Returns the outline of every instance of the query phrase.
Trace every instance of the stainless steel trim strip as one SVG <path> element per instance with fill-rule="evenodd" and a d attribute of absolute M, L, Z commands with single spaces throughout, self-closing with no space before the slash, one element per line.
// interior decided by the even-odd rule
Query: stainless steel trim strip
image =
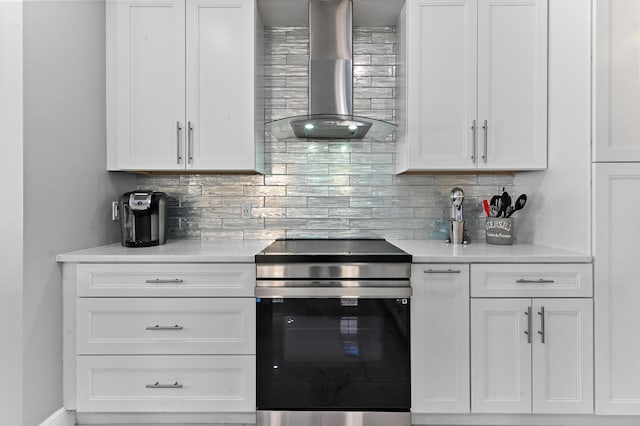
<path fill-rule="evenodd" d="M 256 264 L 257 279 L 264 279 L 277 278 L 288 279 L 293 278 L 310 279 L 408 279 L 411 275 L 411 263 L 283 263 L 281 264 Z"/>
<path fill-rule="evenodd" d="M 309 288 L 314 287 L 337 288 L 343 288 L 347 287 L 358 288 L 368 287 L 385 288 L 410 287 L 410 280 L 258 280 L 256 285 L 260 288 L 277 288 L 290 287 Z"/>
<path fill-rule="evenodd" d="M 411 426 L 411 412 L 352 412 L 330 411 L 265 411 L 257 410 L 257 426 L 316 426 L 320 425 L 325 426 Z"/>
<path fill-rule="evenodd" d="M 255 297 L 266 298 L 341 298 L 345 297 L 362 298 L 410 298 L 413 290 L 409 287 L 256 287 L 255 292 Z"/>

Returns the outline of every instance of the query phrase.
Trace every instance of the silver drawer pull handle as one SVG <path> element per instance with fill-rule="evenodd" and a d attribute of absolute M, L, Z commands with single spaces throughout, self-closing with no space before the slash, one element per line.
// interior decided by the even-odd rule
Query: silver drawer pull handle
<path fill-rule="evenodd" d="M 154 326 L 148 326 L 144 329 L 149 330 L 183 330 L 183 326 L 176 325 L 174 326 L 164 326 L 156 325 Z"/>
<path fill-rule="evenodd" d="M 178 283 L 182 283 L 185 281 L 182 279 L 153 279 L 151 280 L 146 280 L 146 283 L 155 284 L 159 284 L 172 283 L 170 284 Z"/>
<path fill-rule="evenodd" d="M 155 384 L 148 384 L 144 387 L 154 389 L 160 389 L 183 388 L 183 385 L 177 382 L 176 382 L 172 384 L 161 384 L 158 382 L 153 383 Z"/>
<path fill-rule="evenodd" d="M 484 152 L 482 156 L 482 158 L 485 164 L 487 163 L 488 157 L 488 121 L 484 119 L 484 123 L 482 127 L 482 128 L 484 132 Z"/>
<path fill-rule="evenodd" d="M 439 270 L 427 269 L 429 270 L 425 270 L 424 273 L 436 274 L 439 273 L 460 273 L 463 271 L 459 270 L 454 270 L 450 269 L 446 270 Z"/>
<path fill-rule="evenodd" d="M 527 343 L 531 344 L 532 342 L 532 338 L 531 334 L 532 328 L 532 308 L 528 307 L 527 311 L 523 313 L 527 316 L 527 330 L 523 332 L 525 333 L 523 334 L 527 335 Z"/>
<path fill-rule="evenodd" d="M 555 281 L 554 280 L 542 279 L 535 280 L 523 279 L 518 279 L 516 282 L 521 284 L 524 283 L 544 284 L 548 284 L 555 283 Z"/>
<path fill-rule="evenodd" d="M 541 337 L 541 343 L 545 344 L 545 308 L 541 306 L 541 310 L 537 313 L 540 315 L 540 328 L 541 328 L 538 332 L 538 333 Z"/>

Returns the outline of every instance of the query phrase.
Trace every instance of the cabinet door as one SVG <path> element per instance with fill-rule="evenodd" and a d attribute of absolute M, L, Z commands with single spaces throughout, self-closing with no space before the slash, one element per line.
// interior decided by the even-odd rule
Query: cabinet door
<path fill-rule="evenodd" d="M 640 28 L 640 0 L 613 1 L 609 0 L 599 0 L 595 3 L 595 78 L 594 104 L 595 108 L 595 132 L 594 161 L 640 161 L 640 140 L 637 136 L 637 121 L 640 114 L 640 50 L 638 46 L 638 32 Z"/>
<path fill-rule="evenodd" d="M 470 410 L 469 390 L 469 265 L 423 265 L 417 264 L 412 267 L 412 282 L 413 292 L 411 312 L 412 336 L 411 346 L 412 352 L 412 412 L 464 413 Z"/>
<path fill-rule="evenodd" d="M 585 414 L 593 412 L 593 308 L 592 299 L 535 299 L 533 305 L 534 327 L 532 352 L 533 412 L 544 414 Z"/>
<path fill-rule="evenodd" d="M 440 0 L 414 0 L 409 3 L 408 19 L 409 33 L 407 59 L 407 72 L 409 92 L 407 109 L 409 125 L 407 137 L 411 144 L 407 160 L 410 169 L 423 169 L 438 170 L 475 168 L 476 158 L 474 150 L 474 132 L 471 128 L 476 118 L 476 14 L 477 0 L 457 0 L 444 2 Z"/>
<path fill-rule="evenodd" d="M 188 168 L 195 170 L 255 170 L 254 98 L 255 5 L 253 0 L 195 0 L 187 2 L 187 112 Z"/>
<path fill-rule="evenodd" d="M 473 299 L 471 303 L 471 400 L 472 412 L 481 413 L 531 413 L 531 347 L 528 334 L 530 299 Z"/>
<path fill-rule="evenodd" d="M 547 146 L 547 0 L 478 0 L 478 118 L 480 127 L 479 142 L 480 161 L 480 168 L 517 170 L 546 168 Z"/>
<path fill-rule="evenodd" d="M 640 206 L 640 164 L 595 164 L 594 169 L 594 238 L 595 314 L 597 320 L 595 332 L 596 414 L 640 415 L 640 341 L 637 336 L 640 325 L 640 290 L 637 269 L 639 263 L 638 240 L 640 233 L 640 222 L 629 212 L 637 212 Z"/>
<path fill-rule="evenodd" d="M 176 170 L 184 168 L 184 162 L 180 160 L 183 141 L 179 128 L 184 126 L 185 108 L 185 13 L 184 0 L 131 0 L 107 2 L 108 75 L 108 119 L 109 169 L 148 170 Z"/>

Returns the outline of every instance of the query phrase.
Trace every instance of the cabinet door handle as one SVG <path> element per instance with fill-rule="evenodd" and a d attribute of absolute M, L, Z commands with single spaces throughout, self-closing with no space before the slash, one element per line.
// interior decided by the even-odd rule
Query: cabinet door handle
<path fill-rule="evenodd" d="M 180 121 L 176 121 L 176 129 L 177 149 L 177 164 L 180 164 L 182 160 L 182 147 L 181 140 L 182 128 L 180 124 Z"/>
<path fill-rule="evenodd" d="M 145 327 L 145 330 L 183 330 L 183 326 L 176 325 L 172 326 L 164 326 L 156 325 L 154 326 L 149 326 Z"/>
<path fill-rule="evenodd" d="M 429 270 L 425 270 L 424 273 L 429 274 L 441 274 L 439 273 L 448 274 L 446 273 L 455 274 L 463 272 L 460 270 L 454 270 L 450 269 L 444 270 L 439 270 L 427 269 Z"/>
<path fill-rule="evenodd" d="M 177 279 L 156 279 L 146 280 L 146 283 L 155 284 L 168 284 L 183 283 L 184 281 L 183 279 L 179 279 L 175 278 Z"/>
<path fill-rule="evenodd" d="M 183 385 L 179 383 L 176 381 L 175 383 L 171 384 L 162 384 L 158 382 L 156 382 L 153 384 L 148 384 L 144 387 L 151 389 L 164 389 L 183 388 Z"/>
<path fill-rule="evenodd" d="M 477 131 L 476 120 L 473 120 L 471 128 L 472 132 L 473 148 L 473 150 L 471 158 L 474 165 L 477 161 Z"/>
<path fill-rule="evenodd" d="M 188 121 L 188 163 L 191 164 L 193 160 L 193 127 L 191 121 Z"/>
<path fill-rule="evenodd" d="M 543 284 L 550 284 L 555 282 L 554 280 L 544 279 L 533 280 L 529 279 L 519 279 L 515 281 L 517 282 L 516 283 L 522 284 L 524 283 Z"/>
<path fill-rule="evenodd" d="M 542 305 L 539 312 L 537 313 L 540 315 L 541 323 L 541 328 L 539 332 L 538 330 L 538 334 L 540 334 L 541 338 L 541 343 L 545 344 L 545 309 Z"/>
<path fill-rule="evenodd" d="M 523 333 L 527 335 L 527 341 L 530 345 L 532 342 L 531 338 L 532 324 L 532 308 L 528 307 L 527 311 L 523 313 L 528 316 L 527 317 L 527 330 Z"/>
<path fill-rule="evenodd" d="M 486 165 L 487 161 L 488 155 L 488 124 L 487 120 L 484 120 L 482 128 L 484 133 L 484 152 L 482 156 L 483 161 Z"/>

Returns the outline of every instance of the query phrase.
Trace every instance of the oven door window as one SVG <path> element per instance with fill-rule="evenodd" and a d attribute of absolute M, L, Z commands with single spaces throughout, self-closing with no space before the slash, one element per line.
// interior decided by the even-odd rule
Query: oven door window
<path fill-rule="evenodd" d="M 344 410 L 409 411 L 410 403 L 409 305 L 407 299 L 292 299 L 257 299 L 257 404 L 259 410 Z"/>

